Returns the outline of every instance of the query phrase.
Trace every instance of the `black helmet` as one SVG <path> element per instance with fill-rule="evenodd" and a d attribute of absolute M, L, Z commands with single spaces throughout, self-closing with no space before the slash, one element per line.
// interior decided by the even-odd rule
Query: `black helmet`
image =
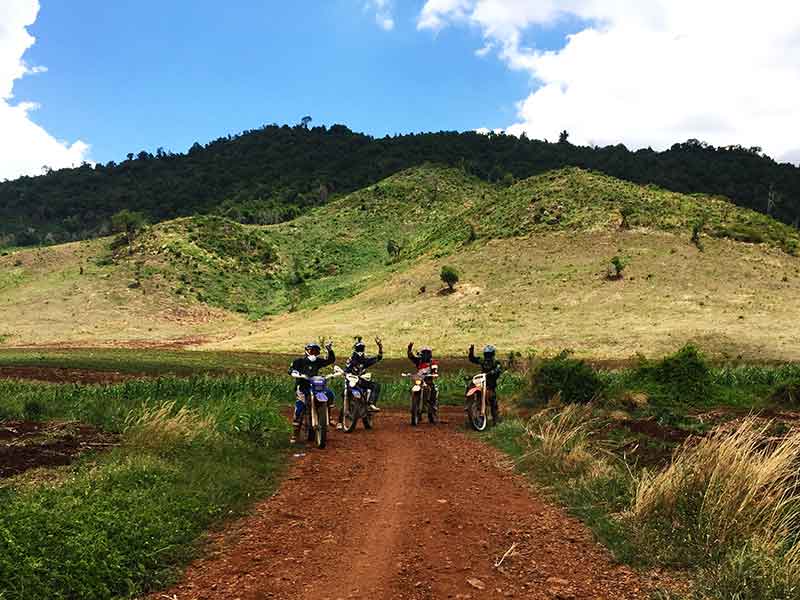
<path fill-rule="evenodd" d="M 319 355 L 321 351 L 321 346 L 315 342 L 311 342 L 305 345 L 305 351 L 306 355 Z"/>
<path fill-rule="evenodd" d="M 425 362 L 429 362 L 432 358 L 432 351 L 431 347 L 428 346 L 424 346 L 420 351 L 420 358 Z"/>
<path fill-rule="evenodd" d="M 489 344 L 484 347 L 483 352 L 485 358 L 492 358 L 494 357 L 496 353 L 496 349 L 493 345 Z"/>
<path fill-rule="evenodd" d="M 360 339 L 354 344 L 353 348 L 354 352 L 359 353 L 364 353 L 366 347 L 364 341 Z"/>

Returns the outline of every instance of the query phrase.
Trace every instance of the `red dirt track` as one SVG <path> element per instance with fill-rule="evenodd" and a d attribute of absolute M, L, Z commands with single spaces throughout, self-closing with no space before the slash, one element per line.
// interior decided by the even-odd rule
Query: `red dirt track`
<path fill-rule="evenodd" d="M 276 495 L 257 506 L 253 514 L 211 538 L 206 557 L 191 564 L 179 586 L 151 597 L 184 600 L 252 600 L 268 598 L 314 600 L 361 599 L 518 598 L 547 599 L 635 599 L 648 597 L 647 588 L 630 569 L 614 564 L 608 553 L 593 541 L 585 526 L 532 495 L 523 478 L 501 466 L 501 454 L 457 430 L 464 413 L 454 408 L 443 414 L 446 423 L 411 428 L 404 413 L 382 413 L 373 432 L 332 433 L 328 448 L 321 451 L 299 446 L 288 476 Z M 516 548 L 497 569 L 495 564 L 515 543 Z"/>

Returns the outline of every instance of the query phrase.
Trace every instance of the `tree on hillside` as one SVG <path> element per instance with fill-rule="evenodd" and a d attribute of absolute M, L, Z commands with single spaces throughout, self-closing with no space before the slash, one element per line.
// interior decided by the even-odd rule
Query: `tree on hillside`
<path fill-rule="evenodd" d="M 570 142 L 568 142 L 569 134 L 567 130 L 562 130 L 559 135 L 559 139 L 558 143 L 561 144 L 566 144 Z"/>
<path fill-rule="evenodd" d="M 453 291 L 455 286 L 459 280 L 459 275 L 457 271 L 452 267 L 448 266 L 443 266 L 441 270 L 440 277 L 443 283 L 445 283 L 450 291 Z"/>
<path fill-rule="evenodd" d="M 308 129 L 309 125 L 313 120 L 312 116 L 306 115 L 308 116 L 304 116 L 301 120 L 301 124 L 304 129 Z"/>
<path fill-rule="evenodd" d="M 398 243 L 394 239 L 389 239 L 386 246 L 388 254 L 395 259 L 399 256 L 401 249 Z"/>
<path fill-rule="evenodd" d="M 627 264 L 626 260 L 618 255 L 612 257 L 609 264 L 606 277 L 610 280 L 619 280 L 623 278 L 624 274 L 624 270 Z"/>
<path fill-rule="evenodd" d="M 146 226 L 146 218 L 140 212 L 131 211 L 127 209 L 123 209 L 112 216 L 111 222 L 113 231 L 122 234 L 127 245 L 130 246 L 139 232 Z"/>

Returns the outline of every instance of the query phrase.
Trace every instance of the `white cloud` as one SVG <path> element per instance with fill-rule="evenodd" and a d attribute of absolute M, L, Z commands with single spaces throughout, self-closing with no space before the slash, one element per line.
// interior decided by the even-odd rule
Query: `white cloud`
<path fill-rule="evenodd" d="M 392 9 L 391 0 L 368 0 L 366 6 L 366 10 L 371 10 L 375 12 L 375 20 L 377 25 L 386 31 L 390 31 L 394 29 L 395 23 L 392 13 Z"/>
<path fill-rule="evenodd" d="M 89 146 L 80 140 L 71 144 L 57 140 L 41 127 L 32 121 L 30 113 L 39 107 L 31 102 L 14 102 L 13 89 L 15 81 L 26 75 L 45 73 L 46 67 L 27 65 L 23 58 L 24 54 L 36 41 L 25 29 L 35 22 L 39 9 L 39 0 L 1 0 L 0 5 L 0 180 L 42 173 L 42 167 L 60 168 L 80 164 L 88 155 Z"/>
<path fill-rule="evenodd" d="M 428 0 L 419 15 L 417 28 L 437 31 L 449 25 L 465 25 L 480 28 L 486 43 L 478 53 L 488 53 L 492 47 L 510 68 L 531 73 L 536 89 L 518 105 L 519 120 L 507 129 L 515 134 L 526 132 L 530 137 L 556 139 L 560 130 L 567 129 L 574 143 L 612 144 L 622 142 L 629 146 L 662 148 L 695 137 L 716 145 L 761 146 L 777 159 L 797 160 L 797 133 L 800 129 L 800 2 L 793 0 L 732 1 L 728 0 L 475 0 Z M 581 31 L 566 37 L 563 49 L 549 52 L 527 47 L 522 40 L 527 33 L 535 45 L 535 26 L 554 26 L 568 16 L 587 23 Z"/>

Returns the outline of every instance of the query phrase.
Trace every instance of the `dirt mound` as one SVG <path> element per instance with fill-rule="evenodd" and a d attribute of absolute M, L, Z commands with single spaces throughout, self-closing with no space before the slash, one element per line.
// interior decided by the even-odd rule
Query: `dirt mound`
<path fill-rule="evenodd" d="M 114 435 L 101 432 L 92 426 L 74 423 L 45 423 L 25 421 L 7 421 L 0 424 L 0 479 L 19 474 L 36 467 L 68 465 L 83 452 L 90 450 L 103 450 L 116 445 L 118 439 Z"/>
<path fill-rule="evenodd" d="M 99 371 L 84 369 L 70 368 L 13 366 L 15 367 L 0 367 L 0 379 L 9 379 L 30 380 L 53 383 L 106 384 L 118 383 L 130 379 L 139 377 L 139 375 L 114 371 Z"/>

